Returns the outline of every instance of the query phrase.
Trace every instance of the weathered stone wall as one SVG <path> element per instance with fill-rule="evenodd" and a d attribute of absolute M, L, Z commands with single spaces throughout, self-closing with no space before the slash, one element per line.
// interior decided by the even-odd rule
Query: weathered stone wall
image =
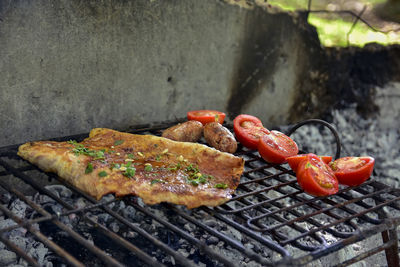
<path fill-rule="evenodd" d="M 122 130 L 132 125 L 184 117 L 189 109 L 217 109 L 227 112 L 230 120 L 239 113 L 248 113 L 260 116 L 266 125 L 274 125 L 286 123 L 295 98 L 299 77 L 303 70 L 307 52 L 303 43 L 306 35 L 303 25 L 287 14 L 270 14 L 261 8 L 247 9 L 215 0 L 163 1 L 124 1 L 120 0 L 92 1 L 44 1 L 0 1 L 0 146 L 34 140 L 86 132 L 95 127 L 108 127 Z"/>
<path fill-rule="evenodd" d="M 94 127 L 106 127 L 123 130 L 133 125 L 183 118 L 188 110 L 201 109 L 216 109 L 226 112 L 228 122 L 241 112 L 259 116 L 267 127 L 291 123 L 310 117 L 321 117 L 332 108 L 356 102 L 361 113 L 369 114 L 376 112 L 375 98 L 376 86 L 383 87 L 387 82 L 400 80 L 399 47 L 383 47 L 339 49 L 325 49 L 321 47 L 315 29 L 307 23 L 305 13 L 293 14 L 275 13 L 263 7 L 250 7 L 244 1 L 190 0 L 185 1 L 159 0 L 143 0 L 131 1 L 115 0 L 95 1 L 73 0 L 0 1 L 0 146 L 87 132 Z"/>

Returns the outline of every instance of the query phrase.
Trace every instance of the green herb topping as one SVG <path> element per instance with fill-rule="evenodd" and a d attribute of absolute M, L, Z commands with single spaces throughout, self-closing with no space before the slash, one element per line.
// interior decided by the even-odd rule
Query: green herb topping
<path fill-rule="evenodd" d="M 116 146 L 120 145 L 124 143 L 124 140 L 117 140 L 114 142 L 114 146 Z"/>
<path fill-rule="evenodd" d="M 72 150 L 76 156 L 82 155 L 86 155 L 94 158 L 94 160 L 103 159 L 105 158 L 104 152 L 106 151 L 104 149 L 100 150 L 91 150 L 87 148 L 82 144 L 77 143 L 76 141 L 71 140 L 67 142 L 74 145 L 74 147 Z"/>
<path fill-rule="evenodd" d="M 219 184 L 215 184 L 214 188 L 223 189 L 229 188 L 228 187 L 228 185 L 224 183 L 217 183 Z"/>
<path fill-rule="evenodd" d="M 123 174 L 125 176 L 129 178 L 133 178 L 134 177 L 136 172 L 136 168 L 132 166 L 131 167 L 131 162 L 130 162 L 126 164 L 122 164 L 122 167 L 126 168 L 126 169 Z"/>
<path fill-rule="evenodd" d="M 144 170 L 147 171 L 152 171 L 153 170 L 152 165 L 148 164 L 146 164 Z"/>
<path fill-rule="evenodd" d="M 88 174 L 92 172 L 93 171 L 93 167 L 92 163 L 89 162 L 87 165 L 86 169 L 85 170 L 85 174 Z"/>
<path fill-rule="evenodd" d="M 106 171 L 102 171 L 98 173 L 98 176 L 101 177 L 106 177 L 108 175 Z"/>
<path fill-rule="evenodd" d="M 199 175 L 198 178 L 194 179 L 188 179 L 187 182 L 195 186 L 198 186 L 200 184 L 204 184 L 208 182 L 207 175 Z"/>
<path fill-rule="evenodd" d="M 168 168 L 169 171 L 178 171 L 176 170 L 181 169 L 181 164 L 179 163 L 175 164 L 177 165 L 173 165 Z"/>

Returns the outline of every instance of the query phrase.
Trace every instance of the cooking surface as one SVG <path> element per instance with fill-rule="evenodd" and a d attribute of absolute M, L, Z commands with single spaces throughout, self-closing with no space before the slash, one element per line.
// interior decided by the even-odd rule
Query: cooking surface
<path fill-rule="evenodd" d="M 1 210 L 5 221 L 11 219 L 19 224 L 1 225 L 1 240 L 7 247 L 33 265 L 44 263 L 43 259 L 34 256 L 20 248 L 12 238 L 15 231 L 24 227 L 27 231 L 23 238 L 33 237 L 48 249 L 45 259 L 57 263 L 63 262 L 78 266 L 94 262 L 98 265 L 128 265 L 137 261 L 144 265 L 180 265 L 185 266 L 198 265 L 239 265 L 248 264 L 256 266 L 278 264 L 304 264 L 339 250 L 348 245 L 382 232 L 390 237 L 389 242 L 376 244 L 376 253 L 397 243 L 397 238 L 393 238 L 393 230 L 400 222 L 400 218 L 387 218 L 399 213 L 400 190 L 386 186 L 375 177 L 358 187 L 341 187 L 338 194 L 328 197 L 312 197 L 301 190 L 292 171 L 287 164 L 271 165 L 262 160 L 256 152 L 247 150 L 240 145 L 237 154 L 245 159 L 245 169 L 239 186 L 230 202 L 215 208 L 202 207 L 192 210 L 169 204 L 146 206 L 137 196 L 118 199 L 111 195 L 104 197 L 98 202 L 51 174 L 45 174 L 16 155 L 17 145 L 0 150 L 0 186 L 11 194 L 13 199 L 1 199 Z M 35 190 L 33 197 L 27 197 L 6 180 L 10 175 L 22 180 Z M 131 132 L 160 135 L 162 129 L 170 125 L 161 125 Z M 25 208 L 23 213 L 16 212 L 15 203 L 17 198 L 21 198 Z M 57 180 L 57 185 L 41 186 L 46 179 Z M 361 251 L 359 257 L 370 255 L 372 251 Z M 86 135 L 72 137 L 79 141 Z M 70 140 L 70 136 L 57 140 Z"/>

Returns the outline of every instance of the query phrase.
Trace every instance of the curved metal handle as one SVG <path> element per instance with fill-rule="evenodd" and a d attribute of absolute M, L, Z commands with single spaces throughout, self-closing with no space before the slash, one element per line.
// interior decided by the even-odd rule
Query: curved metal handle
<path fill-rule="evenodd" d="M 304 125 L 307 124 L 318 123 L 323 125 L 324 126 L 325 126 L 331 131 L 335 138 L 336 144 L 336 150 L 335 159 L 336 159 L 340 158 L 341 148 L 341 142 L 338 134 L 336 130 L 332 125 L 325 121 L 320 119 L 309 119 L 304 121 L 303 121 L 296 124 L 291 128 L 287 134 L 289 136 L 299 128 Z"/>

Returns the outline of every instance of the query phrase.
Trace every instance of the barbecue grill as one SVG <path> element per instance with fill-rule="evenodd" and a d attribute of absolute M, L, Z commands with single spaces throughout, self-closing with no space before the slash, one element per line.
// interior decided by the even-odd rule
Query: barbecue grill
<path fill-rule="evenodd" d="M 348 246 L 381 234 L 381 240 L 372 248 L 361 250 L 358 254 L 341 262 L 336 266 L 346 266 L 381 252 L 385 251 L 387 266 L 399 266 L 397 227 L 400 223 L 400 217 L 392 216 L 399 213 L 400 190 L 382 184 L 374 177 L 358 187 L 341 187 L 337 194 L 329 197 L 313 197 L 303 192 L 297 183 L 295 175 L 286 164 L 270 164 L 264 161 L 256 151 L 247 150 L 239 144 L 238 150 L 235 154 L 245 159 L 245 168 L 241 182 L 231 200 L 216 208 L 205 207 L 189 210 L 179 206 L 168 204 L 149 206 L 143 204 L 139 198 L 133 196 L 118 198 L 108 195 L 98 201 L 65 182 L 55 175 L 43 172 L 17 156 L 17 145 L 0 148 L 0 185 L 12 198 L 1 198 L 0 214 L 14 223 L 0 229 L 0 242 L 33 267 L 44 264 L 10 238 L 13 231 L 24 229 L 25 235 L 31 237 L 48 249 L 53 263 L 77 266 L 122 266 L 126 265 L 143 266 L 232 266 L 244 264 L 251 266 L 291 266 L 306 265 L 342 250 Z M 130 129 L 130 133 L 161 135 L 162 130 L 177 122 L 165 122 L 158 124 L 137 126 Z M 318 120 L 309 120 L 294 126 L 288 134 L 307 123 L 321 123 L 332 131 L 336 141 L 336 157 L 340 157 L 340 139 L 331 124 Z M 31 211 L 29 217 L 23 217 L 11 209 L 10 203 L 18 198 Z M 34 197 L 28 196 L 9 181 L 10 176 L 23 181 L 35 192 Z M 44 182 L 62 184 L 70 194 L 66 196 L 42 184 Z M 52 139 L 57 141 L 82 140 L 87 134 Z M 41 202 L 37 199 L 47 199 Z"/>

